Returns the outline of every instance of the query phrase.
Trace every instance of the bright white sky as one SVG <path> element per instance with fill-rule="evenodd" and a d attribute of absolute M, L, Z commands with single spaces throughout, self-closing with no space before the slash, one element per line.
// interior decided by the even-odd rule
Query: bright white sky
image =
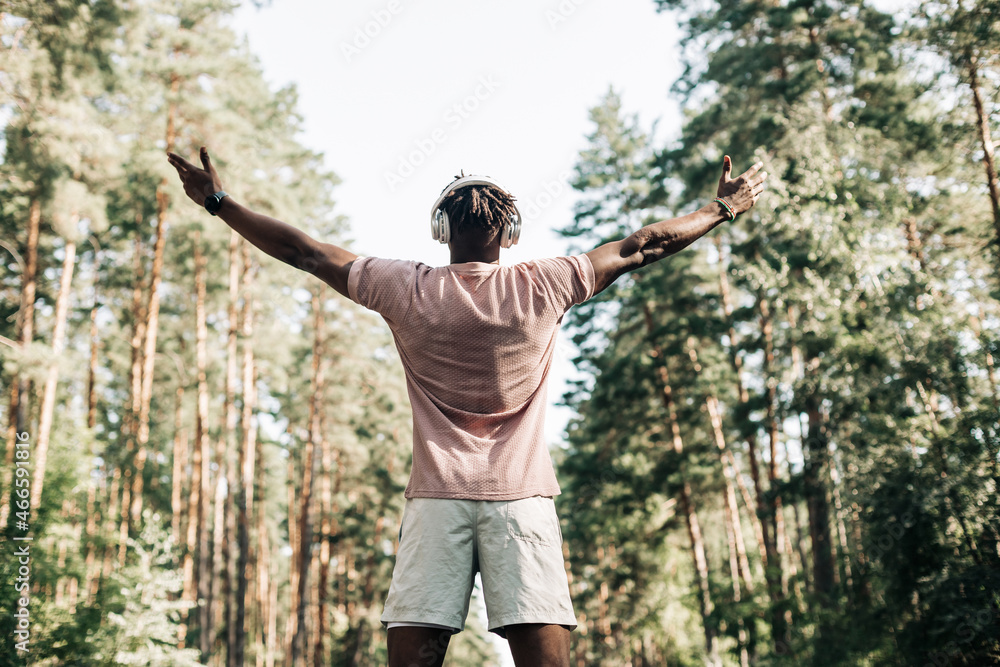
<path fill-rule="evenodd" d="M 611 85 L 621 94 L 626 111 L 638 113 L 645 127 L 662 117 L 661 135 L 673 135 L 679 126 L 678 104 L 669 97 L 669 87 L 680 73 L 675 20 L 655 12 L 653 0 L 509 0 L 503 4 L 454 0 L 360 0 L 348 3 L 307 0 L 275 0 L 264 10 L 248 5 L 237 13 L 235 28 L 246 35 L 272 86 L 297 84 L 304 121 L 304 144 L 325 154 L 327 166 L 344 180 L 335 192 L 339 211 L 350 219 L 353 251 L 363 254 L 420 260 L 433 265 L 448 263 L 447 249 L 429 238 L 429 209 L 444 186 L 460 171 L 491 175 L 514 193 L 525 221 L 520 243 L 500 258 L 505 263 L 566 253 L 568 244 L 553 231 L 570 223 L 575 194 L 565 182 L 592 126 L 587 115 Z M 550 390 L 553 404 L 562 396 L 564 379 L 572 374 L 570 343 L 562 338 Z M 558 440 L 570 414 L 553 406 L 549 414 L 549 440 Z"/>
<path fill-rule="evenodd" d="M 504 263 L 565 252 L 564 243 L 550 230 L 567 224 L 573 198 L 565 193 L 535 215 L 528 215 L 529 202 L 545 204 L 545 184 L 553 186 L 571 169 L 590 129 L 587 112 L 611 85 L 621 92 L 626 109 L 639 112 L 645 122 L 663 116 L 670 128 L 676 127 L 676 105 L 668 99 L 668 89 L 679 71 L 673 17 L 655 14 L 653 0 L 509 0 L 503 3 L 450 0 L 360 0 L 348 3 L 301 0 L 275 0 L 263 11 L 249 6 L 238 12 L 235 28 L 246 33 L 273 86 L 296 82 L 305 123 L 304 143 L 325 153 L 328 166 L 344 180 L 338 191 L 339 210 L 351 218 L 356 251 L 440 264 L 448 263 L 447 249 L 429 239 L 429 209 L 442 188 L 460 171 L 489 174 L 515 193 L 526 219 L 521 244 L 507 254 Z M 401 173 L 401 162 L 414 166 L 411 173 L 389 184 L 386 174 Z"/>
<path fill-rule="evenodd" d="M 238 11 L 234 28 L 245 33 L 273 88 L 294 82 L 300 93 L 299 111 L 304 115 L 304 144 L 325 154 L 327 166 L 344 180 L 336 191 L 339 212 L 350 218 L 354 252 L 422 261 L 437 266 L 448 262 L 447 249 L 429 238 L 429 209 L 440 192 L 460 170 L 493 176 L 516 195 L 525 222 L 519 245 L 501 256 L 504 264 L 566 253 L 567 243 L 553 231 L 571 222 L 574 194 L 565 181 L 592 128 L 587 114 L 611 85 L 621 94 L 626 111 L 637 113 L 645 126 L 662 117 L 661 134 L 672 137 L 679 126 L 678 104 L 669 98 L 669 88 L 680 72 L 675 22 L 670 15 L 656 15 L 653 0 L 508 0 L 504 3 L 463 0 L 358 0 L 349 3 L 314 0 L 275 0 L 265 10 L 248 6 Z M 557 356 L 550 402 L 560 399 L 564 379 L 572 374 L 570 343 L 563 337 Z M 550 441 L 558 441 L 569 414 L 552 406 L 548 417 Z"/>

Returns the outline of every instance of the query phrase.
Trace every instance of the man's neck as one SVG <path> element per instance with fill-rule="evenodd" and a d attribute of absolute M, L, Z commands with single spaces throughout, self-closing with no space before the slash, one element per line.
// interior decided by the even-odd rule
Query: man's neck
<path fill-rule="evenodd" d="M 499 264 L 499 244 L 492 244 L 485 248 L 463 248 L 455 244 L 450 244 L 450 264 L 474 262 L 493 264 Z"/>

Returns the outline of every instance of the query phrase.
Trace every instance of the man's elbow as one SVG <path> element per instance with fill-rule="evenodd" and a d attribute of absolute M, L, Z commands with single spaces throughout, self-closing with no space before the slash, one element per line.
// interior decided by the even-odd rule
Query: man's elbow
<path fill-rule="evenodd" d="M 316 274 L 325 258 L 325 256 L 318 244 L 302 242 L 303 243 L 290 243 L 284 247 L 284 255 L 278 258 L 286 263 L 298 269 L 311 274 Z"/>
<path fill-rule="evenodd" d="M 320 256 L 316 253 L 303 252 L 300 250 L 292 250 L 289 254 L 288 258 L 283 260 L 292 266 L 307 273 L 315 275 L 320 268 L 321 260 Z"/>
<path fill-rule="evenodd" d="M 631 271 L 648 265 L 665 257 L 669 254 L 668 249 L 669 244 L 664 242 L 660 239 L 653 238 L 648 229 L 644 228 L 639 230 L 625 240 L 621 249 L 621 255 L 622 261 L 625 266 L 623 272 Z"/>

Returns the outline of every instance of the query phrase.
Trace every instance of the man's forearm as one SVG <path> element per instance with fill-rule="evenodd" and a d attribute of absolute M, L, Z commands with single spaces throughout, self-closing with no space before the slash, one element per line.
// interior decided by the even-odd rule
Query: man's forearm
<path fill-rule="evenodd" d="M 289 224 L 251 210 L 241 205 L 230 197 L 222 199 L 222 205 L 218 212 L 219 217 L 254 246 L 271 256 L 298 268 L 300 260 L 305 253 L 310 239 L 305 233 Z"/>
<path fill-rule="evenodd" d="M 695 212 L 676 218 L 655 223 L 646 226 L 622 240 L 608 243 L 588 253 L 595 270 L 595 293 L 600 292 L 622 275 L 682 250 L 722 222 L 729 220 L 729 214 L 721 204 L 714 202 Z"/>
<path fill-rule="evenodd" d="M 639 230 L 626 239 L 627 246 L 635 245 L 635 252 L 641 256 L 640 266 L 644 266 L 655 261 L 676 253 L 685 248 L 720 224 L 731 219 L 724 205 L 714 201 L 694 212 L 675 218 L 651 224 Z"/>

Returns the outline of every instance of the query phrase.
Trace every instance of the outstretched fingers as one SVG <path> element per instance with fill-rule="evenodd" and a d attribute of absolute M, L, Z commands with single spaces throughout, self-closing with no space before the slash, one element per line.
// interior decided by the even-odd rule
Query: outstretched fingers
<path fill-rule="evenodd" d="M 174 153 L 170 152 L 168 155 L 168 162 L 178 170 L 178 172 L 185 172 L 194 170 L 196 167 L 182 157 Z"/>
<path fill-rule="evenodd" d="M 753 165 L 745 172 L 740 176 L 748 181 L 754 177 L 760 169 L 764 163 L 759 161 Z M 765 176 L 766 178 L 766 171 Z"/>

